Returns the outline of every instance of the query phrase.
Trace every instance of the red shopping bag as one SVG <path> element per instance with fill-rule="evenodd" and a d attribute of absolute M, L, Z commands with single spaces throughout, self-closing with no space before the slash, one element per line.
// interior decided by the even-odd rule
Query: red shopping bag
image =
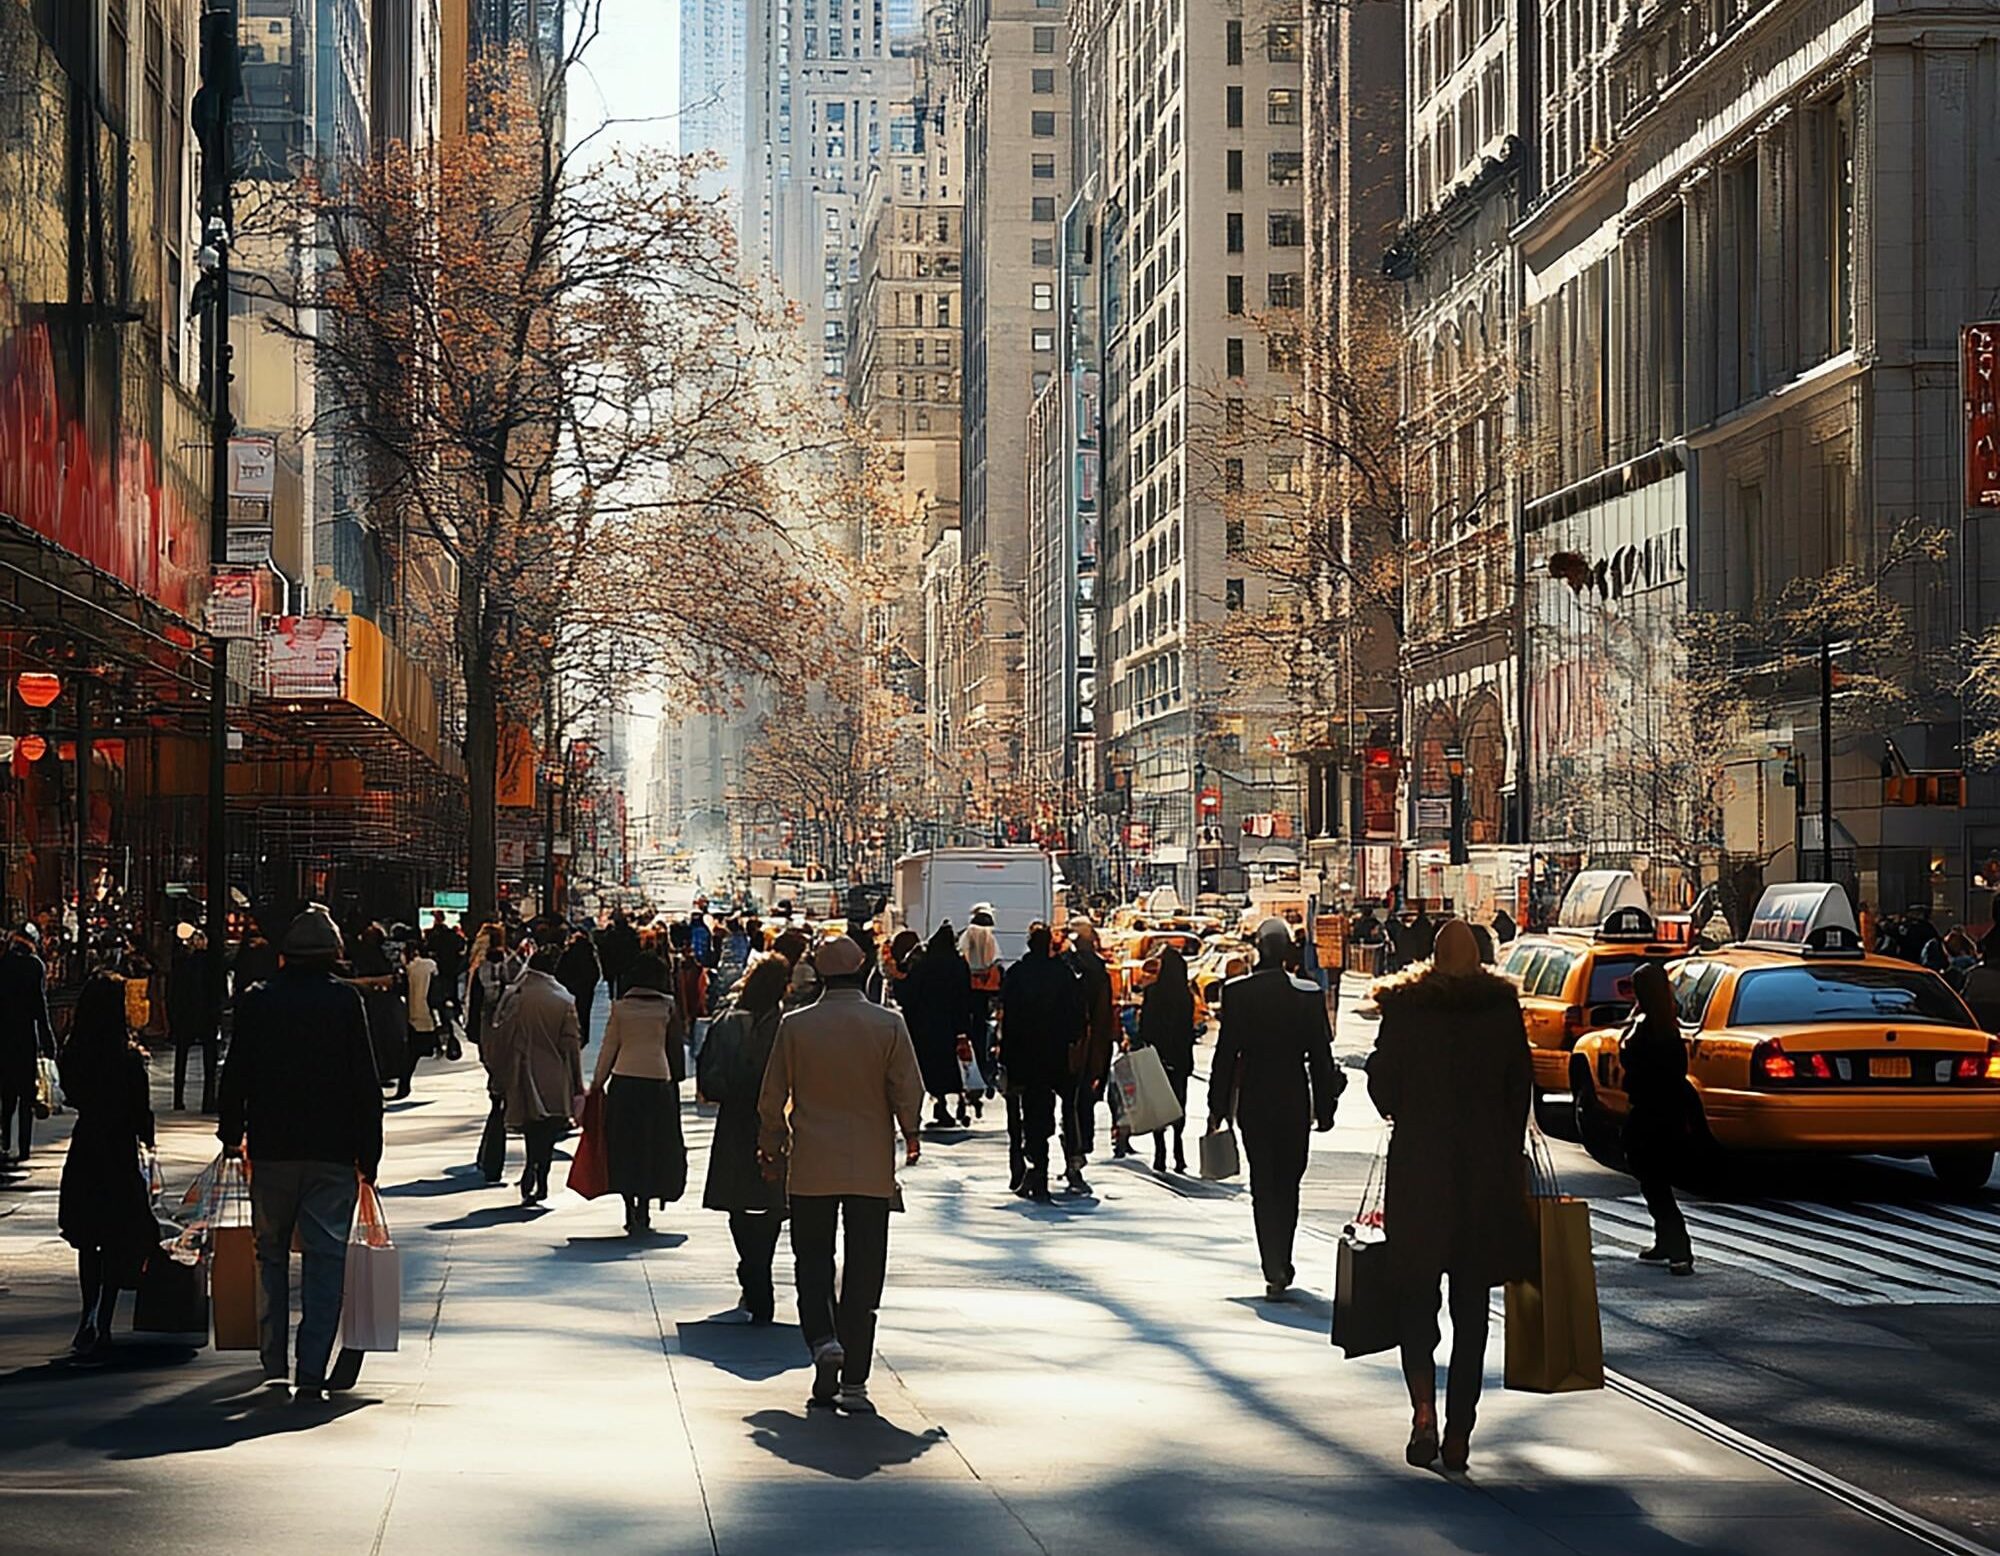
<path fill-rule="evenodd" d="M 581 1136 L 568 1170 L 567 1187 L 587 1201 L 611 1193 L 611 1184 L 604 1114 L 604 1093 L 594 1088 L 585 1097 L 581 1119 Z"/>

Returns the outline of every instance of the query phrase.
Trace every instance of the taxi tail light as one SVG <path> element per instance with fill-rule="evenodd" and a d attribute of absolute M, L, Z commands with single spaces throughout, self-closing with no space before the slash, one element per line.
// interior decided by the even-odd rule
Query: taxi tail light
<path fill-rule="evenodd" d="M 2000 1038 L 1989 1038 L 1986 1055 L 1962 1055 L 1957 1059 L 1953 1079 L 1962 1082 L 1973 1082 L 2000 1083 Z"/>
<path fill-rule="evenodd" d="M 1825 1053 L 1814 1052 L 1804 1058 L 1808 1073 L 1812 1079 L 1822 1081 L 1831 1081 L 1835 1079 L 1833 1066 Z"/>
<path fill-rule="evenodd" d="M 1753 1051 L 1751 1061 L 1751 1072 L 1754 1079 L 1765 1082 L 1787 1082 L 1797 1079 L 1798 1070 L 1794 1059 L 1785 1053 L 1781 1041 L 1771 1039 L 1758 1043 Z"/>

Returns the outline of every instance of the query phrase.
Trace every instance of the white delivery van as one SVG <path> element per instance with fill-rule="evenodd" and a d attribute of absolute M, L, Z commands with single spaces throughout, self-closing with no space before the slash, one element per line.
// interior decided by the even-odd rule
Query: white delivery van
<path fill-rule="evenodd" d="M 1050 856 L 1036 846 L 947 848 L 908 854 L 895 863 L 891 910 L 894 931 L 910 928 L 926 941 L 947 920 L 960 935 L 969 923 L 973 906 L 984 903 L 992 906 L 1002 961 L 1011 964 L 1025 954 L 1028 926 L 1037 921 L 1054 924 L 1055 876 Z"/>

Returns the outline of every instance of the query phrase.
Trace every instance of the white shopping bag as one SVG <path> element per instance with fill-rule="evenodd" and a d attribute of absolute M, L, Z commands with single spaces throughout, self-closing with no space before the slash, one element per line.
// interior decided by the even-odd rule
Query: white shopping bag
<path fill-rule="evenodd" d="M 341 1348 L 359 1351 L 396 1351 L 399 1347 L 400 1307 L 400 1253 L 390 1239 L 376 1189 L 364 1183 L 358 1196 L 355 1221 L 347 1248 L 343 1294 Z"/>
<path fill-rule="evenodd" d="M 1133 1135 L 1148 1134 L 1170 1126 L 1184 1117 L 1184 1110 L 1176 1097 L 1157 1051 L 1151 1048 L 1141 1048 L 1119 1055 L 1112 1063 L 1111 1078 L 1119 1093 L 1119 1123 Z"/>
<path fill-rule="evenodd" d="M 963 1058 L 959 1060 L 963 1090 L 968 1097 L 983 1096 L 987 1088 L 987 1083 L 979 1068 L 976 1058 Z"/>

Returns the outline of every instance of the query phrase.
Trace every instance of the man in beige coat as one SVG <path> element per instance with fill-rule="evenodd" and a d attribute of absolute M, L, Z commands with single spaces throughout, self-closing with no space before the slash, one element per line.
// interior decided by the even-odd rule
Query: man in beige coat
<path fill-rule="evenodd" d="M 816 1003 L 792 1011 L 780 1024 L 761 1093 L 759 1154 L 770 1177 L 788 1157 L 790 1217 L 800 1326 L 816 1367 L 811 1402 L 856 1414 L 873 1414 L 867 1391 L 878 1308 L 886 1276 L 888 1218 L 895 1189 L 894 1135 L 900 1128 L 908 1165 L 918 1161 L 923 1088 L 914 1048 L 901 1014 L 868 1001 L 863 992 L 868 960 L 859 942 L 843 935 L 821 943 L 812 957 L 823 991 Z M 837 1223 L 845 1223 L 845 1257 L 836 1292 L 835 1241 Z"/>
<path fill-rule="evenodd" d="M 524 1207 L 547 1199 L 554 1146 L 567 1131 L 584 1090 L 581 1062 L 581 1033 L 575 1000 L 553 974 L 558 953 L 554 948 L 540 949 L 503 998 L 480 1050 L 488 1075 L 489 1094 L 503 1104 L 506 1125 L 523 1133 L 528 1163 L 520 1186 Z"/>

